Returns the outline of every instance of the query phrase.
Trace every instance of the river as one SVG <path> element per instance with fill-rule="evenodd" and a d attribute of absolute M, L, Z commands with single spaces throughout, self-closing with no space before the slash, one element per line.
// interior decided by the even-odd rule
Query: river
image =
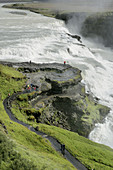
<path fill-rule="evenodd" d="M 18 62 L 30 61 L 38 63 L 55 63 L 53 62 L 62 63 L 65 61 L 69 64 L 73 66 L 77 67 L 82 70 L 83 83 L 85 84 L 86 88 L 86 92 L 89 91 L 94 96 L 100 98 L 99 103 L 103 104 L 111 108 L 110 112 L 106 118 L 104 124 L 97 124 L 94 130 L 90 133 L 89 138 L 90 140 L 107 145 L 113 148 L 113 96 L 113 51 L 109 48 L 105 48 L 101 43 L 94 42 L 90 39 L 84 39 L 82 36 L 82 43 L 71 37 L 66 34 L 70 32 L 76 34 L 76 30 L 73 31 L 74 21 L 69 23 L 67 27 L 63 21 L 52 18 L 46 17 L 39 14 L 32 13 L 28 11 L 24 11 L 27 15 L 23 15 L 22 11 L 20 10 L 9 9 L 1 8 L 2 4 L 0 6 L 0 60 L 5 60 L 9 61 Z M 13 11 L 20 11 L 21 15 L 16 13 Z"/>

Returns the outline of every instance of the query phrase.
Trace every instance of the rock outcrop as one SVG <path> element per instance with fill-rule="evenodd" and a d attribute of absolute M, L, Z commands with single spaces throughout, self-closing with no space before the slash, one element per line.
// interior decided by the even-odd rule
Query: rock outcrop
<path fill-rule="evenodd" d="M 12 66 L 17 67 L 18 70 L 23 72 L 26 76 L 28 80 L 27 82 L 29 85 L 31 84 L 38 89 L 37 93 L 29 95 L 27 98 L 26 95 L 24 100 L 24 96 L 18 97 L 15 101 L 18 105 L 20 111 L 28 116 L 28 120 L 34 121 L 34 120 L 38 123 L 44 123 L 57 126 L 63 128 L 76 132 L 83 136 L 88 137 L 89 134 L 94 127 L 95 123 L 102 122 L 109 111 L 108 107 L 98 104 L 98 100 L 93 98 L 90 94 L 86 94 L 84 84 L 81 83 L 82 78 L 81 76 L 81 72 L 79 69 L 71 67 L 70 65 L 56 64 L 58 63 L 50 64 L 36 64 L 31 62 L 29 63 L 12 63 Z M 26 105 L 30 108 L 23 107 L 19 106 L 20 99 L 24 101 L 29 103 Z M 11 64 L 7 62 L 3 64 Z"/>
<path fill-rule="evenodd" d="M 80 36 L 76 35 L 74 35 L 67 33 L 67 35 L 78 40 L 78 41 L 82 43 L 81 38 Z"/>

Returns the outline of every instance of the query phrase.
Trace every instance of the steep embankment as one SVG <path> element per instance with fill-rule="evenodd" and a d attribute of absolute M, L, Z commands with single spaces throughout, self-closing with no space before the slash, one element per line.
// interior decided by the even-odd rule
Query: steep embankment
<path fill-rule="evenodd" d="M 35 128 L 34 128 L 28 124 L 25 123 L 21 121 L 14 117 L 14 116 L 10 108 L 11 108 L 11 103 L 18 94 L 22 94 L 29 93 L 29 92 L 25 90 L 26 91 L 15 93 L 13 95 L 6 98 L 3 103 L 4 107 L 6 111 L 9 116 L 10 119 L 15 122 L 26 127 L 31 131 L 36 133 L 38 135 L 42 136 L 44 138 L 49 140 L 54 149 L 58 152 L 59 152 L 64 155 L 64 156 L 69 162 L 73 164 L 74 167 L 80 170 L 87 170 L 87 168 L 85 168 L 85 166 L 68 152 L 65 148 L 63 150 L 62 145 L 58 140 L 57 140 L 52 137 L 47 135 L 44 133 L 39 131 L 37 127 Z M 65 146 L 64 143 L 63 145 Z M 36 112 L 35 113 L 36 115 Z"/>
<path fill-rule="evenodd" d="M 0 169 L 9 169 L 13 167 L 14 168 L 20 169 L 21 166 L 24 170 L 29 169 L 44 169 L 45 167 L 48 169 L 55 169 L 59 166 L 59 169 L 65 169 L 65 167 L 67 167 L 71 169 L 75 168 L 52 148 L 50 142 L 49 142 L 38 135 L 32 132 L 30 134 L 30 131 L 26 128 L 10 120 L 4 109 L 3 102 L 3 100 L 7 97 L 9 93 L 11 94 L 17 91 L 20 91 L 25 82 L 25 77 L 14 69 L 6 66 L 0 65 L 0 131 L 2 131 L 2 133 L 0 136 L 0 144 L 1 156 Z M 12 142 L 16 144 L 14 146 L 12 149 L 12 147 L 9 143 L 10 143 Z M 3 133 L 6 137 L 7 135 L 6 139 L 2 139 L 2 135 Z M 6 140 L 6 144 L 4 147 L 4 140 Z M 8 143 L 8 144 L 7 145 L 7 141 L 12 141 Z M 23 159 L 23 161 L 20 160 Z M 30 164 L 31 166 L 28 165 Z"/>
<path fill-rule="evenodd" d="M 24 165 L 19 163 L 20 162 L 13 153 L 13 159 L 9 155 L 9 158 L 4 159 L 4 155 L 1 164 L 2 169 L 8 167 L 14 166 L 16 163 L 19 167 L 23 166 L 24 169 L 30 169 L 30 167 L 26 166 L 26 162 L 29 161 L 27 165 L 32 162 L 31 166 L 34 166 L 34 169 L 45 169 L 43 168 L 50 169 L 55 169 L 59 167 L 59 169 L 73 169 L 73 166 L 69 163 L 53 149 L 47 139 L 45 139 L 37 135 L 33 132 L 31 132 L 23 126 L 11 121 L 7 115 L 4 109 L 3 105 L 3 101 L 9 93 L 15 92 L 21 89 L 25 81 L 24 77 L 19 73 L 10 67 L 0 65 L 0 81 L 4 83 L 0 87 L 0 92 L 1 96 L 0 105 L 0 118 L 1 122 L 0 125 L 0 129 L 4 135 L 9 138 L 5 140 L 12 140 L 15 145 L 14 150 L 20 153 L 21 157 L 27 160 Z M 28 121 L 26 115 L 21 113 L 23 120 L 27 123 L 33 126 L 38 130 L 42 131 L 55 138 L 61 143 L 65 144 L 66 148 L 73 156 L 79 160 L 89 169 L 109 169 L 113 169 L 113 165 L 112 161 L 113 155 L 113 150 L 103 145 L 97 144 L 83 137 L 82 137 L 75 133 L 58 127 L 42 124 L 37 123 L 33 120 Z M 25 100 L 25 96 L 20 96 L 19 99 L 23 99 Z M 26 102 L 22 103 L 22 107 L 25 107 Z M 24 110 L 26 108 L 21 108 L 20 110 Z M 31 130 L 34 129 L 28 125 Z M 29 70 L 28 66 L 25 70 Z M 16 111 L 19 115 L 18 109 Z M 40 94 L 39 90 L 37 94 Z M 2 135 L 0 135 L 0 138 L 2 138 Z M 45 71 L 42 69 L 43 73 Z M 0 145 L 3 149 L 2 145 Z M 20 103 L 23 101 L 21 100 Z M 9 147 L 10 150 L 10 144 Z M 10 151 L 7 152 L 10 153 Z"/>

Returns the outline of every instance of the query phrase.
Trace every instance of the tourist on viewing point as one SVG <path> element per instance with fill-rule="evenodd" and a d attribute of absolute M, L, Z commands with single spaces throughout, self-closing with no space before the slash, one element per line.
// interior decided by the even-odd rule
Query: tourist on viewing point
<path fill-rule="evenodd" d="M 66 63 L 66 61 L 64 61 L 64 66 Z"/>

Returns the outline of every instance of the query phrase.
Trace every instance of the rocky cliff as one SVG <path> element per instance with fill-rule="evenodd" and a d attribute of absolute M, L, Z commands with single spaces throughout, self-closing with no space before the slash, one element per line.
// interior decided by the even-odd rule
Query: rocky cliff
<path fill-rule="evenodd" d="M 26 75 L 27 79 L 27 85 L 37 88 L 37 92 L 33 93 L 32 88 L 29 91 L 28 95 L 24 94 L 17 97 L 13 103 L 22 114 L 25 115 L 28 120 L 35 121 L 38 123 L 44 123 L 57 126 L 63 128 L 76 132 L 83 136 L 88 137 L 89 134 L 94 127 L 95 123 L 102 122 L 110 109 L 105 106 L 98 104 L 98 100 L 94 99 L 90 94 L 86 94 L 84 84 L 81 83 L 82 78 L 81 76 L 81 72 L 79 69 L 71 67 L 70 65 L 53 63 L 55 64 L 46 64 L 24 63 L 20 63 L 16 64 L 10 63 L 4 63 L 11 66 L 16 67 Z M 28 104 L 25 104 L 25 100 L 26 102 Z"/>
<path fill-rule="evenodd" d="M 86 18 L 85 22 L 83 24 L 81 31 L 82 35 L 86 37 L 90 37 L 95 38 L 96 36 L 101 39 L 101 40 L 105 46 L 112 47 L 113 45 L 113 34 L 112 30 L 113 24 L 113 12 L 106 12 L 102 13 L 95 13 Z"/>

